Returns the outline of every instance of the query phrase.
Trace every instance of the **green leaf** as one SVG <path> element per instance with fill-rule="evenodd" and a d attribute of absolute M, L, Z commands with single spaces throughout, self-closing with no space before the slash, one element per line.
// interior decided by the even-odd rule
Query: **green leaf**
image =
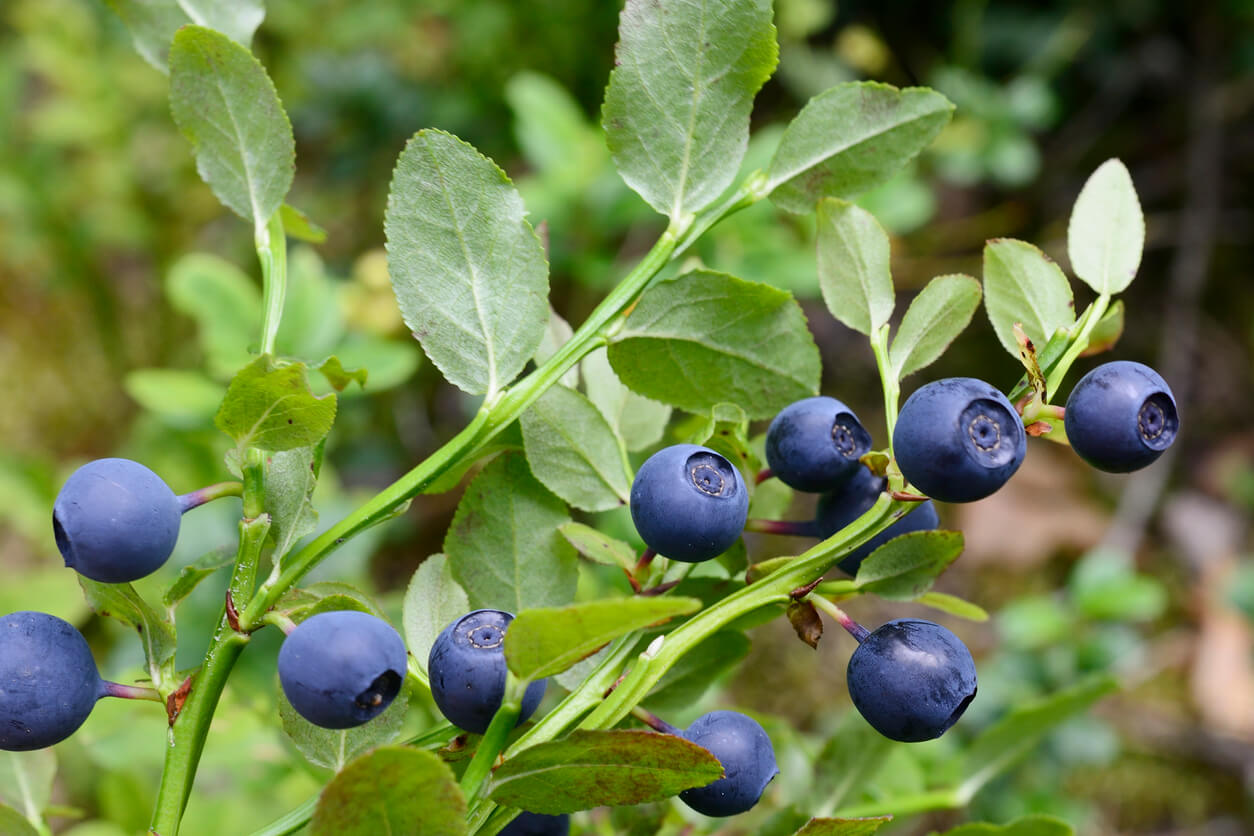
<path fill-rule="evenodd" d="M 818 818 L 812 819 L 804 826 L 796 832 L 795 836 L 870 836 L 878 831 L 886 824 L 892 820 L 892 816 L 849 819 L 826 819 Z"/>
<path fill-rule="evenodd" d="M 1123 333 L 1125 321 L 1125 313 L 1124 304 L 1121 299 L 1115 299 L 1089 335 L 1089 346 L 1079 356 L 1090 356 L 1105 352 L 1113 348 Z"/>
<path fill-rule="evenodd" d="M 888 322 L 894 307 L 894 291 L 890 268 L 890 244 L 888 234 L 871 213 L 853 204 L 834 198 L 825 198 L 818 203 L 817 240 L 817 264 L 820 287 L 825 304 L 834 317 L 851 329 L 870 336 Z"/>
<path fill-rule="evenodd" d="M 929 365 L 939 358 L 958 335 L 966 328 L 979 304 L 982 293 L 979 282 L 970 276 L 953 274 L 933 278 L 911 302 L 894 337 L 889 354 L 891 363 L 899 380 Z"/>
<path fill-rule="evenodd" d="M 620 18 L 619 41 L 603 107 L 603 122 L 610 151 L 623 180 L 660 213 L 674 220 L 707 206 L 732 183 L 747 147 L 753 98 L 776 67 L 778 53 L 769 0 L 628 0 Z"/>
<path fill-rule="evenodd" d="M 814 783 L 809 796 L 822 799 L 826 810 L 836 809 L 847 799 L 857 797 L 860 790 L 872 781 L 891 751 L 898 744 L 882 735 L 870 726 L 856 710 L 847 710 L 842 716 L 839 724 L 814 761 Z"/>
<path fill-rule="evenodd" d="M 277 688 L 277 700 L 281 724 L 284 732 L 295 746 L 310 763 L 339 772 L 350 761 L 372 748 L 395 741 L 401 734 L 409 705 L 410 682 L 406 679 L 394 700 L 384 711 L 364 724 L 349 729 L 329 729 L 314 725 L 299 714 L 291 705 L 281 686 Z"/>
<path fill-rule="evenodd" d="M 939 836 L 1074 836 L 1075 831 L 1068 823 L 1061 819 L 1041 814 L 1034 814 L 1019 818 L 1005 825 L 999 825 L 988 823 L 972 823 L 964 824 L 946 831 Z"/>
<path fill-rule="evenodd" d="M 299 540 L 317 528 L 318 514 L 312 504 L 312 495 L 317 483 L 318 467 L 321 457 L 315 447 L 298 447 L 293 449 L 267 454 L 265 462 L 265 507 L 271 518 L 269 537 L 274 544 L 273 558 L 281 563 L 283 558 Z"/>
<path fill-rule="evenodd" d="M 49 804 L 57 769 L 57 758 L 50 748 L 26 752 L 0 752 L 0 802 L 22 811 L 33 820 L 39 816 Z M 10 832 L 0 829 L 3 834 Z"/>
<path fill-rule="evenodd" d="M 461 500 L 443 545 L 456 579 L 465 590 L 472 608 L 492 607 L 515 613 L 527 608 L 565 605 L 573 600 L 578 571 L 576 554 L 557 529 L 570 521 L 565 505 L 532 476 L 522 455 L 506 454 L 493 460 L 471 482 Z"/>
<path fill-rule="evenodd" d="M 471 610 L 466 593 L 453 577 L 449 560 L 444 554 L 434 554 L 423 561 L 413 575 L 404 596 L 402 621 L 407 647 L 418 667 L 425 672 L 431 647 L 444 628 Z"/>
<path fill-rule="evenodd" d="M 221 33 L 202 26 L 184 26 L 175 33 L 170 55 L 171 110 L 176 124 L 193 147 L 200 175 L 222 203 L 259 229 L 278 211 L 290 187 L 294 173 L 295 149 L 291 126 L 273 85 L 262 66 L 248 50 Z"/>
<path fill-rule="evenodd" d="M 522 751 L 499 766 L 493 775 L 488 795 L 497 803 L 545 814 L 569 813 L 596 807 L 637 804 L 666 799 L 687 788 L 706 786 L 724 775 L 718 760 L 704 748 L 676 736 L 635 730 L 593 731 L 576 730 L 564 739 L 542 743 Z"/>
<path fill-rule="evenodd" d="M 977 736 L 964 753 L 963 781 L 959 789 L 959 796 L 968 801 L 989 781 L 1031 751 L 1048 732 L 1070 718 L 1086 710 L 1101 698 L 1118 690 L 1118 681 L 1111 675 L 1100 675 L 1089 678 L 1033 704 L 1019 706 Z"/>
<path fill-rule="evenodd" d="M 244 47 L 248 47 L 256 30 L 264 19 L 265 12 L 263 0 L 107 0 L 108 4 L 125 23 L 131 34 L 136 49 L 143 58 L 162 72 L 168 72 L 167 64 L 172 40 L 179 29 L 187 24 L 198 24 L 222 33 Z"/>
<path fill-rule="evenodd" d="M 691 598 L 657 596 L 600 600 L 554 608 L 523 610 L 511 623 L 505 639 L 504 654 L 508 668 L 520 679 L 533 681 L 559 673 L 592 654 L 617 637 L 648 626 L 699 610 L 702 602 Z"/>
<path fill-rule="evenodd" d="M 310 836 L 378 836 L 382 834 L 420 834 L 424 836 L 465 836 L 466 803 L 450 769 L 434 754 L 424 750 L 390 745 L 380 747 L 350 763 L 322 791 L 310 825 Z"/>
<path fill-rule="evenodd" d="M 165 293 L 172 307 L 196 322 L 200 345 L 205 355 L 209 374 L 218 379 L 227 380 L 252 359 L 247 346 L 256 343 L 262 318 L 261 296 L 255 282 L 233 264 L 213 255 L 194 253 L 181 257 L 171 268 L 165 284 Z"/>
<path fill-rule="evenodd" d="M 197 427 L 210 421 L 225 397 L 226 388 L 197 371 L 155 368 L 138 369 L 127 374 L 123 382 L 126 393 L 145 409 L 172 425 L 179 427 Z"/>
<path fill-rule="evenodd" d="M 462 140 L 441 131 L 423 130 L 410 140 L 398 161 L 393 177 L 385 217 L 389 271 L 404 320 L 432 361 L 450 382 L 471 394 L 493 395 L 517 376 L 536 351 L 548 322 L 548 268 L 543 246 L 526 218 L 523 202 L 503 171 Z"/>
<path fill-rule="evenodd" d="M 310 390 L 304 364 L 279 362 L 268 356 L 261 356 L 240 371 L 231 381 L 226 396 L 215 418 L 215 425 L 237 442 L 239 449 L 254 446 L 273 451 L 281 451 L 314 445 L 328 434 L 336 415 L 336 400 L 334 394 L 316 398 Z"/>
<path fill-rule="evenodd" d="M 708 411 L 721 402 L 739 403 L 751 418 L 767 418 L 794 401 L 818 393 L 821 361 L 801 308 L 788 292 L 722 274 L 699 271 L 657 284 L 645 293 L 608 351 L 609 362 L 621 380 L 639 394 L 694 412 Z"/>
<path fill-rule="evenodd" d="M 4 804 L 0 804 L 0 832 L 8 836 L 41 836 L 38 832 L 23 815 L 16 810 Z"/>
<path fill-rule="evenodd" d="M 914 599 L 917 603 L 937 609 L 952 615 L 976 622 L 984 622 L 989 620 L 989 613 L 978 605 L 955 596 L 949 594 L 933 591 L 928 591 Z"/>
<path fill-rule="evenodd" d="M 224 546 L 207 553 L 181 569 L 180 573 L 163 594 L 163 604 L 167 610 L 172 610 L 196 588 L 200 582 L 222 569 L 232 566 L 236 555 L 236 548 L 229 546 Z"/>
<path fill-rule="evenodd" d="M 985 307 L 999 341 L 1013 357 L 1019 358 L 1019 347 L 1014 334 L 1015 323 L 1021 324 L 1028 337 L 1038 346 L 1045 345 L 1058 329 L 1070 327 L 1076 321 L 1071 287 L 1060 268 L 1034 245 L 1012 239 L 996 239 L 987 242 L 984 251 L 984 281 Z"/>
<path fill-rule="evenodd" d="M 336 346 L 335 353 L 345 367 L 358 370 L 363 375 L 368 374 L 370 392 L 376 394 L 400 385 L 409 379 L 421 363 L 421 350 L 408 342 L 401 342 L 356 332 Z M 350 397 L 357 393 L 350 388 L 345 394 Z"/>
<path fill-rule="evenodd" d="M 284 202 L 280 208 L 281 218 L 285 234 L 290 238 L 314 244 L 320 244 L 325 243 L 327 234 L 325 229 L 311 220 L 304 212 Z"/>
<path fill-rule="evenodd" d="M 583 556 L 589 560 L 603 565 L 618 566 L 628 570 L 632 569 L 637 561 L 635 550 L 628 544 L 607 535 L 596 529 L 581 523 L 571 522 L 560 526 L 559 530 L 564 538 Z"/>
<path fill-rule="evenodd" d="M 580 365 L 588 398 L 597 406 L 616 433 L 623 441 L 627 450 L 634 452 L 647 449 L 661 440 L 672 411 L 670 406 L 639 395 L 625 387 L 611 368 L 606 348 L 599 348 L 586 356 Z"/>
<path fill-rule="evenodd" d="M 901 89 L 875 82 L 851 82 L 836 86 L 813 98 L 788 126 L 769 168 L 766 188 L 773 202 L 788 211 L 808 214 L 822 197 L 853 198 L 885 182 L 929 144 L 950 119 L 954 106 L 941 94 L 926 88 Z"/>
<path fill-rule="evenodd" d="M 613 431 L 600 411 L 584 395 L 560 385 L 554 385 L 521 415 L 520 422 L 526 455 L 533 474 L 550 490 L 574 507 L 587 511 L 606 511 L 627 503 L 632 479 L 623 451 Z"/>
<path fill-rule="evenodd" d="M 174 656 L 177 644 L 174 626 L 144 601 L 130 583 L 105 584 L 78 574 L 77 579 L 87 601 L 94 612 L 103 617 L 112 617 L 138 631 L 154 686 L 159 689 L 167 684 L 167 677 L 173 674 Z"/>
<path fill-rule="evenodd" d="M 1145 223 L 1140 204 L 1129 172 L 1118 158 L 1105 161 L 1088 179 L 1074 204 L 1068 227 L 1068 252 L 1073 272 L 1099 294 L 1116 294 L 1122 292 L 1134 279 L 1140 264 L 1145 238 Z"/>
<path fill-rule="evenodd" d="M 855 581 L 856 588 L 892 600 L 914 600 L 929 589 L 936 578 L 961 554 L 964 544 L 962 532 L 931 530 L 907 533 L 894 538 L 875 550 L 859 567 Z"/>
<path fill-rule="evenodd" d="M 707 447 L 725 457 L 740 470 L 751 493 L 755 493 L 755 479 L 762 466 L 762 462 L 747 438 L 749 427 L 748 417 L 741 407 L 733 403 L 718 403 L 713 406 L 706 415 L 697 416 L 696 427 L 687 437 L 688 442 Z"/>
<path fill-rule="evenodd" d="M 741 632 L 728 630 L 715 633 L 704 639 L 690 652 L 682 656 L 662 677 L 643 702 L 654 711 L 679 711 L 696 704 L 708 690 L 716 685 L 723 676 L 732 670 L 747 656 L 751 646 L 750 640 Z"/>
<path fill-rule="evenodd" d="M 368 377 L 368 371 L 363 368 L 346 369 L 338 357 L 331 355 L 314 367 L 316 371 L 320 372 L 335 391 L 341 392 L 352 383 L 356 382 L 360 388 L 365 388 Z"/>

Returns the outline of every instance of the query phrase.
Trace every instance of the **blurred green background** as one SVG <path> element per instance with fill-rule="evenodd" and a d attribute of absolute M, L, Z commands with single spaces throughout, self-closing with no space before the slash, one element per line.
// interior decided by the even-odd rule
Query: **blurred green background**
<path fill-rule="evenodd" d="M 975 816 L 999 821 L 1030 810 L 1061 814 L 1083 833 L 1237 834 L 1254 832 L 1254 566 L 1247 524 L 1254 501 L 1254 256 L 1254 4 L 1247 0 L 1070 2 L 843 2 L 776 0 L 781 66 L 758 100 L 749 164 L 767 159 L 785 121 L 812 95 L 839 81 L 862 78 L 937 87 L 958 105 L 954 121 L 912 169 L 862 201 L 894 232 L 893 273 L 903 297 L 944 272 L 979 274 L 983 241 L 1004 236 L 1033 241 L 1065 266 L 1069 207 L 1091 170 L 1114 155 L 1130 168 L 1147 218 L 1146 257 L 1126 299 L 1129 326 L 1112 356 L 1155 365 L 1177 392 L 1184 432 L 1169 457 L 1131 477 L 1097 475 L 1066 450 L 1039 442 L 1007 489 L 980 503 L 943 509 L 943 521 L 966 532 L 968 551 L 940 583 L 994 613 L 987 624 L 951 623 L 977 653 L 981 695 L 946 742 L 895 749 L 866 793 L 922 790 L 945 771 L 947 746 L 1021 703 L 1099 669 L 1118 672 L 1126 689 L 1052 735 L 1036 755 L 978 795 L 970 811 L 908 819 L 895 832 L 924 833 Z M 48 517 L 57 488 L 72 469 L 90 458 L 119 454 L 146 462 L 180 492 L 222 479 L 227 439 L 211 427 L 217 400 L 255 330 L 225 328 L 213 311 L 251 311 L 259 275 L 249 231 L 203 186 L 167 108 L 167 79 L 139 58 L 121 21 L 99 0 L 6 0 L 0 7 L 0 378 L 13 400 L 0 417 L 0 609 L 43 608 L 83 625 L 109 678 L 138 677 L 142 656 L 126 630 L 91 617 L 56 552 Z M 327 230 L 326 243 L 292 251 L 293 290 L 281 350 L 313 362 L 333 351 L 372 370 L 369 387 L 343 397 L 317 502 L 325 523 L 409 468 L 462 426 L 477 406 L 446 385 L 405 333 L 388 287 L 381 224 L 392 166 L 409 135 L 426 126 L 452 131 L 494 158 L 514 179 L 549 243 L 554 307 L 576 324 L 661 232 L 663 222 L 617 179 L 597 126 L 600 97 L 613 61 L 618 5 L 600 0 L 271 1 L 252 48 L 271 73 L 295 127 L 298 172 L 290 201 Z M 304 799 L 323 777 L 294 754 L 274 724 L 273 635 L 248 652 L 217 721 L 187 833 L 244 833 Z M 794 218 L 762 203 L 714 230 L 695 255 L 716 269 L 789 288 L 802 300 L 824 357 L 824 391 L 853 405 L 869 428 L 883 425 L 874 361 L 862 338 L 835 322 L 817 298 L 812 217 Z M 107 701 L 59 753 L 58 802 L 74 813 L 53 821 L 80 834 L 138 833 L 145 827 L 160 768 L 163 719 L 148 707 Z M 745 705 L 776 719 L 786 754 L 830 733 L 848 707 L 843 670 L 852 643 L 834 635 L 812 653 L 781 622 L 756 629 L 750 661 L 705 703 Z M 348 579 L 377 593 L 393 612 L 415 566 L 440 546 L 456 493 L 418 498 L 408 514 L 335 555 L 318 577 Z M 904 389 L 944 375 L 977 375 L 1009 389 L 1019 373 L 981 314 L 945 358 Z M 189 559 L 233 539 L 232 508 L 212 507 L 187 518 L 176 556 L 152 589 Z M 208 583 L 180 610 L 180 665 L 194 665 L 222 593 Z M 912 607 L 861 608 L 853 614 L 866 623 L 911 614 Z M 765 557 L 803 544 L 757 537 L 749 553 Z M 607 815 L 581 817 L 587 832 L 615 832 Z M 777 800 L 815 805 L 776 781 Z M 787 516 L 810 513 L 800 498 Z"/>

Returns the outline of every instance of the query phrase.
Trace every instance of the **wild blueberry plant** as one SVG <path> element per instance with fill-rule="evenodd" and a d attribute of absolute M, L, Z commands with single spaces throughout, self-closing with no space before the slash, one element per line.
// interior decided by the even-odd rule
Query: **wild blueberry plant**
<path fill-rule="evenodd" d="M 212 26 L 146 18 L 139 2 L 116 2 L 144 57 L 169 73 L 173 119 L 191 144 L 200 174 L 223 204 L 253 226 L 263 282 L 263 318 L 254 358 L 234 375 L 215 421 L 236 443 L 225 464 L 240 483 L 213 495 L 243 495 L 239 545 L 234 559 L 189 567 L 165 596 L 165 612 L 147 604 L 130 586 L 81 579 L 92 606 L 141 628 L 153 689 L 168 711 L 171 735 L 150 831 L 177 835 L 215 710 L 234 665 L 255 632 L 271 625 L 287 630 L 321 612 L 371 607 L 368 601 L 298 589 L 303 578 L 342 543 L 397 514 L 422 493 L 450 490 L 477 464 L 443 545 L 416 573 L 404 603 L 409 688 L 429 688 L 425 659 L 440 630 L 472 609 L 500 608 L 517 614 L 504 640 L 505 696 L 482 736 L 460 741 L 474 752 L 451 768 L 436 751 L 458 733 L 441 724 L 398 746 L 399 723 L 384 726 L 331 780 L 319 797 L 256 833 L 374 833 L 381 808 L 397 832 L 494 835 L 522 810 L 551 815 L 662 800 L 716 782 L 730 767 L 640 706 L 696 658 L 727 667 L 744 654 L 743 626 L 785 612 L 805 640 L 817 643 L 825 611 L 860 641 L 870 635 L 837 605 L 866 593 L 980 617 L 979 607 L 930 590 L 933 581 L 962 551 L 961 533 L 921 529 L 891 540 L 864 559 L 851 579 L 823 580 L 830 570 L 925 500 L 907 481 L 888 447 L 861 458 L 885 489 L 865 512 L 800 555 L 752 563 L 737 542 L 700 578 L 691 564 L 634 556 L 631 547 L 570 516 L 622 507 L 632 494 L 632 454 L 656 448 L 676 409 L 696 415 L 680 441 L 709 447 L 739 469 L 749 492 L 768 474 L 748 425 L 819 394 L 820 358 L 799 305 L 787 292 L 705 268 L 676 269 L 695 242 L 722 219 L 767 198 L 789 213 L 817 212 L 819 281 L 828 311 L 866 337 L 881 373 L 887 439 L 893 438 L 903 379 L 933 363 L 968 324 L 982 299 L 999 341 L 1026 369 L 1008 397 L 1028 434 L 1066 443 L 1061 408 L 1052 404 L 1077 358 L 1113 345 L 1123 325 L 1117 296 L 1137 273 L 1145 231 L 1127 169 L 1109 160 L 1088 180 L 1073 210 L 1068 239 L 1071 266 L 1097 297 L 1078 318 L 1064 272 L 1035 246 L 1006 238 L 987 243 L 982 283 L 964 274 L 936 277 L 913 299 L 892 333 L 895 305 L 887 232 L 852 199 L 885 182 L 926 147 L 950 119 L 951 103 L 933 90 L 847 82 L 816 96 L 794 117 L 765 168 L 742 174 L 754 96 L 776 68 L 777 48 L 769 0 L 627 0 L 603 109 L 605 137 L 621 177 L 668 222 L 658 241 L 575 330 L 549 308 L 546 253 L 516 190 L 498 167 L 461 139 L 433 128 L 414 134 L 395 167 L 384 223 L 393 291 L 406 324 L 447 381 L 483 403 L 468 426 L 386 489 L 315 536 L 310 499 L 336 411 L 336 395 L 314 395 L 307 375 L 316 370 L 338 391 L 368 379 L 331 356 L 313 363 L 275 353 L 288 282 L 287 238 L 319 239 L 316 226 L 286 202 L 296 161 L 292 131 L 275 87 L 246 46 L 263 15 L 251 0 L 225 4 Z M 1103 678 L 1034 708 L 1020 728 L 997 723 L 974 740 L 960 781 L 946 790 L 836 810 L 837 793 L 789 826 L 799 834 L 872 833 L 893 814 L 960 806 L 1053 724 L 1084 708 L 1114 686 Z M 229 590 L 203 662 L 188 676 L 174 671 L 174 610 L 197 580 L 229 566 Z M 637 595 L 574 603 L 580 557 L 622 567 Z M 529 683 L 557 676 L 567 696 L 515 733 Z M 750 518 L 750 531 L 813 532 L 812 525 Z M 365 729 L 405 710 L 407 691 Z M 963 668 L 962 708 L 974 693 L 974 674 Z M 632 714 L 663 734 L 618 726 Z"/>

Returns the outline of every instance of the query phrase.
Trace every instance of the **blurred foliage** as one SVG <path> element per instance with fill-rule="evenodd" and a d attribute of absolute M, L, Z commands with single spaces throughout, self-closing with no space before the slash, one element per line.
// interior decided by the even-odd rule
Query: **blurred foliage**
<path fill-rule="evenodd" d="M 942 272 L 980 273 L 980 246 L 990 236 L 1024 237 L 1064 262 L 1065 213 L 1088 172 L 1110 155 L 1129 164 L 1150 226 L 1141 277 L 1127 297 L 1129 323 L 1117 356 L 1165 362 L 1189 388 L 1171 496 L 1201 494 L 1239 524 L 1241 542 L 1233 554 L 1209 555 L 1232 570 L 1221 594 L 1205 597 L 1191 587 L 1204 574 L 1153 517 L 1139 552 L 1041 546 L 1031 564 L 953 568 L 947 587 L 995 611 L 993 624 L 960 630 L 978 652 L 981 694 L 956 732 L 968 739 L 1012 707 L 1100 671 L 1116 671 L 1130 687 L 1102 710 L 1067 724 L 1025 763 L 976 796 L 969 815 L 1000 821 L 1034 811 L 1063 815 L 1083 832 L 1241 833 L 1254 831 L 1254 724 L 1219 724 L 1196 689 L 1199 625 L 1229 615 L 1245 626 L 1245 654 L 1228 657 L 1234 680 L 1253 669 L 1254 577 L 1245 522 L 1254 506 L 1254 294 L 1249 291 L 1254 79 L 1254 5 L 1245 0 L 1186 5 L 1161 0 L 907 3 L 902 0 L 777 0 L 781 67 L 758 101 L 747 168 L 769 158 L 783 120 L 820 89 L 853 77 L 936 86 L 959 106 L 954 121 L 913 169 L 862 200 L 894 234 L 894 274 L 907 292 Z M 101 0 L 8 0 L 0 6 L 0 375 L 15 401 L 0 413 L 0 603 L 7 613 L 31 600 L 84 626 L 107 676 L 134 679 L 143 661 L 128 631 L 90 617 L 73 578 L 59 566 L 47 519 L 57 487 L 83 459 L 117 453 L 145 461 L 181 492 L 222 478 L 227 441 L 210 423 L 222 385 L 243 360 L 259 284 L 248 229 L 217 206 L 169 116 L 166 79 L 133 52 L 126 29 Z M 452 130 L 494 158 L 513 176 L 550 250 L 554 307 L 577 324 L 660 229 L 662 223 L 617 179 L 598 126 L 600 97 L 613 60 L 618 4 L 586 0 L 549 0 L 542 9 L 505 0 L 394 0 L 373 3 L 271 1 L 253 47 L 273 77 L 295 126 L 298 168 L 292 202 L 328 231 L 325 245 L 292 249 L 293 284 L 280 350 L 314 363 L 331 353 L 371 371 L 364 393 L 344 397 L 315 502 L 325 524 L 392 479 L 462 426 L 476 405 L 441 383 L 404 332 L 387 281 L 381 221 L 392 166 L 407 137 L 423 126 Z M 272 659 L 278 639 L 259 634 L 218 714 L 187 833 L 242 833 L 305 799 L 321 783 L 277 731 Z M 833 322 L 817 302 L 812 220 L 781 216 L 765 201 L 719 227 L 689 256 L 713 268 L 790 289 L 809 304 L 826 371 L 825 391 L 853 405 L 868 426 L 882 425 L 874 363 L 862 340 Z M 160 769 L 161 718 L 143 706 L 107 700 L 78 735 L 56 749 L 62 778 L 57 800 L 81 817 L 110 819 L 126 833 L 143 829 Z M 847 714 L 813 708 L 847 703 L 842 678 L 850 643 L 831 636 L 812 658 L 780 622 L 760 628 L 747 665 L 727 682 L 735 702 L 760 708 L 785 763 L 828 739 Z M 422 497 L 407 515 L 338 551 L 314 579 L 347 579 L 380 594 L 393 617 L 414 566 L 439 548 L 457 496 Z M 917 747 L 892 747 L 852 800 L 926 789 L 952 777 L 955 737 Z M 1008 388 L 1019 373 L 986 326 L 968 331 L 930 376 L 979 373 Z M 178 552 L 151 589 L 201 552 L 235 538 L 235 510 L 217 506 L 188 517 Z M 193 665 L 221 600 L 223 578 L 207 580 L 180 610 L 180 665 Z M 1222 137 L 1207 192 L 1191 162 L 1208 117 Z M 1105 516 L 1123 482 L 1087 476 L 1087 502 Z M 943 812 L 894 824 L 892 833 L 929 832 L 962 819 Z M 617 511 L 596 520 L 601 529 L 634 542 L 629 519 Z M 1213 220 L 1202 242 L 1184 232 L 1188 217 L 1207 210 Z M 804 810 L 808 784 L 771 790 Z M 1187 257 L 1208 259 L 1200 282 L 1182 278 Z M 584 576 L 590 588 L 622 581 L 611 572 Z M 583 823 L 613 833 L 610 817 L 596 812 Z M 721 703 L 716 688 L 690 714 Z M 416 695 L 415 724 L 431 709 Z"/>

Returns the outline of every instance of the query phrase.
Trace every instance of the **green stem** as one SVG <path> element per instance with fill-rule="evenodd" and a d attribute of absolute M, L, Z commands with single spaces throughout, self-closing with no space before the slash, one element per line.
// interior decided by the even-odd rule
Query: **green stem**
<path fill-rule="evenodd" d="M 1100 294 L 1082 317 L 1083 322 L 1079 331 L 1060 360 L 1049 373 L 1046 380 L 1047 397 L 1053 398 L 1073 363 L 1088 348 L 1092 332 L 1104 315 L 1111 300 L 1110 294 Z"/>
<path fill-rule="evenodd" d="M 521 712 L 522 697 L 527 683 L 518 680 L 507 671 L 505 693 L 501 704 L 480 741 L 475 753 L 460 782 L 460 787 L 468 803 L 473 804 L 482 792 L 484 782 L 488 777 L 498 757 L 505 748 L 509 734 L 516 728 Z"/>
<path fill-rule="evenodd" d="M 281 218 L 281 212 L 276 211 L 264 226 L 258 225 L 255 236 L 255 244 L 261 266 L 263 279 L 263 318 L 260 347 L 260 353 L 264 355 L 274 355 L 277 335 L 284 305 L 287 279 L 286 258 L 286 240 Z"/>
<path fill-rule="evenodd" d="M 900 384 L 896 373 L 890 361 L 888 340 L 889 334 L 889 326 L 886 322 L 871 337 L 871 345 L 879 372 L 882 385 L 885 413 L 885 421 L 889 448 L 891 449 L 893 435 L 899 410 Z"/>
<path fill-rule="evenodd" d="M 965 803 L 959 792 L 951 788 L 947 789 L 927 792 L 909 796 L 899 796 L 884 800 L 867 802 L 840 809 L 834 814 L 840 818 L 856 818 L 889 815 L 898 818 L 925 812 L 956 809 L 963 807 Z"/>

